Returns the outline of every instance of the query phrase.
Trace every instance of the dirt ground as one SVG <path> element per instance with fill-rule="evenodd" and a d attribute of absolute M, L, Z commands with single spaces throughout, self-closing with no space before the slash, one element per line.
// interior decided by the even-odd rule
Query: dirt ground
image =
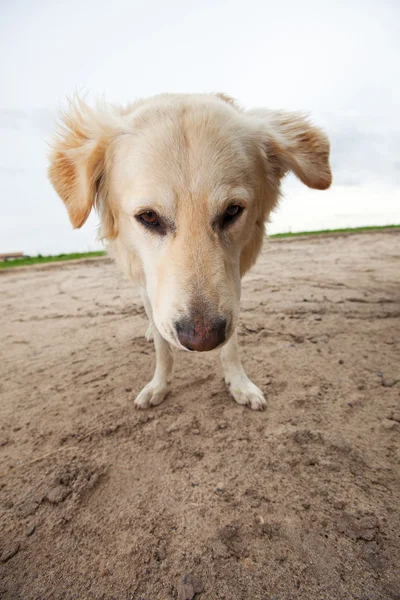
<path fill-rule="evenodd" d="M 271 241 L 244 284 L 240 338 L 244 364 L 250 376 L 265 391 L 269 404 L 267 412 L 253 412 L 234 403 L 225 389 L 217 353 L 178 354 L 173 391 L 163 405 L 145 412 L 134 410 L 133 398 L 152 375 L 154 356 L 152 343 L 145 342 L 146 319 L 136 291 L 107 259 L 1 272 L 0 424 L 0 597 L 9 600 L 244 600 L 383 600 L 400 599 L 400 234 L 395 232 Z"/>

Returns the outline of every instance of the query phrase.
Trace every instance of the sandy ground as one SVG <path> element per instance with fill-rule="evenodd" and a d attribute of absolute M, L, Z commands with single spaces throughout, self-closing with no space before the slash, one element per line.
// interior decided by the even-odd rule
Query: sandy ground
<path fill-rule="evenodd" d="M 245 279 L 240 337 L 244 362 L 250 376 L 265 391 L 270 407 L 262 414 L 236 405 L 226 392 L 217 354 L 178 354 L 174 390 L 164 404 L 144 413 L 133 409 L 133 398 L 152 375 L 154 356 L 152 344 L 145 341 L 146 320 L 136 292 L 107 259 L 1 273 L 0 326 L 1 475 L 0 482 L 0 597 L 9 600 L 192 600 L 267 600 L 400 599 L 400 234 L 377 233 L 339 237 L 309 238 L 270 242 L 254 271 Z"/>

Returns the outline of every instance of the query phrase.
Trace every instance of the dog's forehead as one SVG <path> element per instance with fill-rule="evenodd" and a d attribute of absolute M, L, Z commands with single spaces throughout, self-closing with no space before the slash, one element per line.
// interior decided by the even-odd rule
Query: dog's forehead
<path fill-rule="evenodd" d="M 254 166 L 251 154 L 251 136 L 240 118 L 213 107 L 198 107 L 194 109 L 182 108 L 165 111 L 148 111 L 137 123 L 133 123 L 132 133 L 121 136 L 114 145 L 112 174 L 112 187 L 136 197 L 161 197 L 170 204 L 183 194 L 212 197 L 216 203 L 229 189 L 246 186 Z"/>

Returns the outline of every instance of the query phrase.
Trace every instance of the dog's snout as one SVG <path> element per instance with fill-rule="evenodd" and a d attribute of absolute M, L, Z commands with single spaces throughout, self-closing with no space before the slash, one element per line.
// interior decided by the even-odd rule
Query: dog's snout
<path fill-rule="evenodd" d="M 179 341 L 188 350 L 201 352 L 205 351 L 209 351 L 214 349 L 225 341 L 226 337 L 226 329 L 227 323 L 225 319 L 219 317 L 209 322 L 201 316 L 196 316 L 193 318 L 185 318 L 175 323 L 175 327 Z"/>

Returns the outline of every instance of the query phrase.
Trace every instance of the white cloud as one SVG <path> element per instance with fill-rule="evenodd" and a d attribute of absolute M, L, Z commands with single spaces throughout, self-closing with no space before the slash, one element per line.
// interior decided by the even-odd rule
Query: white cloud
<path fill-rule="evenodd" d="M 325 212 L 321 217 L 328 228 L 343 224 L 351 218 L 353 224 L 361 224 L 365 218 L 400 221 L 398 194 L 399 178 L 400 106 L 399 39 L 397 32 L 400 8 L 396 1 L 379 2 L 351 0 L 347 2 L 282 0 L 278 3 L 250 0 L 245 3 L 232 0 L 199 2 L 178 0 L 139 3 L 126 0 L 57 3 L 41 0 L 3 3 L 0 8 L 0 43 L 2 92 L 0 99 L 0 249 L 51 252 L 94 247 L 94 220 L 81 232 L 71 232 L 64 208 L 46 180 L 46 136 L 52 129 L 55 110 L 74 89 L 82 87 L 121 103 L 162 91 L 224 91 L 239 98 L 245 105 L 310 110 L 314 120 L 326 128 L 332 139 L 332 160 L 337 187 L 317 199 Z M 313 203 L 316 197 L 312 191 L 292 186 L 289 181 L 286 187 L 288 197 L 274 221 L 282 228 L 295 227 L 294 222 L 321 225 Z M 301 199 L 304 218 L 297 214 L 292 194 Z M 345 198 L 339 213 L 336 207 Z M 375 214 L 379 197 L 379 214 Z"/>

